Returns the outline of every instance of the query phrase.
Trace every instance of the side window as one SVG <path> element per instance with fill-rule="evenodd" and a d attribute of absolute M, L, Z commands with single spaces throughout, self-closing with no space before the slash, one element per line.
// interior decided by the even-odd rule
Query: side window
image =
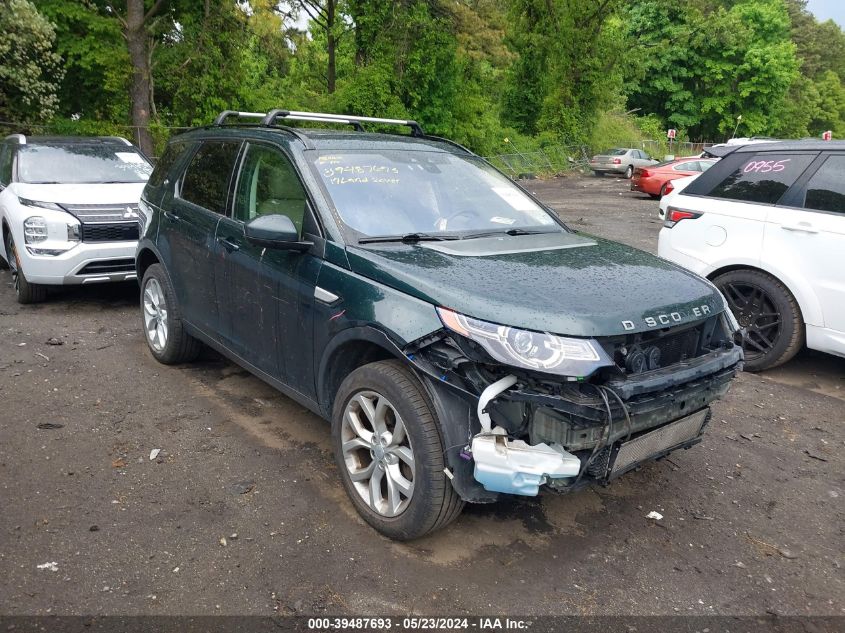
<path fill-rule="evenodd" d="M 816 154 L 779 154 L 772 152 L 744 155 L 733 172 L 719 182 L 707 195 L 712 197 L 766 204 L 775 204 L 802 174 L 815 158 Z"/>
<path fill-rule="evenodd" d="M 837 212 L 845 214 L 845 155 L 835 155 L 829 157 L 807 183 L 804 207 L 808 209 Z"/>
<path fill-rule="evenodd" d="M 700 171 L 705 172 L 712 167 L 715 163 L 712 161 L 699 161 Z"/>
<path fill-rule="evenodd" d="M 11 181 L 12 171 L 12 160 L 13 154 L 11 145 L 7 143 L 3 144 L 0 144 L 0 185 L 5 186 L 9 185 Z"/>
<path fill-rule="evenodd" d="M 278 214 L 287 216 L 293 221 L 301 236 L 303 222 L 306 212 L 306 194 L 293 166 L 289 160 L 280 150 L 256 144 L 248 147 L 238 183 L 235 201 L 234 215 L 235 219 L 247 222 L 261 215 Z"/>
<path fill-rule="evenodd" d="M 159 187 L 166 178 L 177 159 L 182 154 L 186 147 L 184 143 L 175 142 L 168 145 L 163 154 L 156 164 L 154 169 L 148 181 L 149 186 L 154 187 Z"/>
<path fill-rule="evenodd" d="M 196 152 L 188 166 L 182 181 L 180 195 L 182 199 L 193 203 L 211 211 L 221 214 L 225 213 L 229 182 L 240 145 L 234 142 L 205 142 Z"/>
<path fill-rule="evenodd" d="M 684 162 L 686 163 L 681 163 L 672 168 L 677 171 L 700 171 L 698 166 L 698 162 Z"/>

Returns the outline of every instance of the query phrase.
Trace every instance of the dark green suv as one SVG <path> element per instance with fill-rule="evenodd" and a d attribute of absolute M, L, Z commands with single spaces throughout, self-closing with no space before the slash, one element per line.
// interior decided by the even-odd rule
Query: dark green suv
<path fill-rule="evenodd" d="M 335 454 L 343 484 L 360 514 L 379 531 L 395 539 L 413 539 L 450 523 L 466 502 L 492 502 L 502 493 L 536 495 L 543 488 L 566 493 L 593 482 L 605 483 L 644 462 L 699 442 L 709 418 L 709 403 L 724 394 L 742 363 L 742 349 L 734 343 L 738 328 L 720 293 L 704 279 L 641 251 L 573 231 L 533 197 L 472 152 L 448 140 L 425 135 L 416 122 L 275 110 L 267 114 L 223 112 L 212 125 L 174 136 L 148 182 L 141 204 L 143 230 L 137 253 L 144 330 L 152 354 L 163 363 L 187 362 L 207 344 L 331 422 Z M 282 126 L 283 119 L 352 126 L 353 130 L 307 130 Z M 408 135 L 366 132 L 370 125 L 408 127 Z M 237 123 L 250 116 L 261 120 L 255 124 Z"/>

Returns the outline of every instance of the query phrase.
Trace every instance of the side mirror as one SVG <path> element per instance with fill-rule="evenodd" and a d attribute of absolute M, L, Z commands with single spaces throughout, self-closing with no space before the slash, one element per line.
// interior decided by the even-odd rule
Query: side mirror
<path fill-rule="evenodd" d="M 283 250 L 305 251 L 312 246 L 312 242 L 300 241 L 298 232 L 293 222 L 288 216 L 275 214 L 257 217 L 246 224 L 244 230 L 245 237 L 249 242 L 258 246 Z"/>

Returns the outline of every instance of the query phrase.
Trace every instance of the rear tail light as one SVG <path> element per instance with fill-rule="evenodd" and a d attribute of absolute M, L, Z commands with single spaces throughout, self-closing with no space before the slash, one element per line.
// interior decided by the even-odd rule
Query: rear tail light
<path fill-rule="evenodd" d="M 641 177 L 648 177 L 652 174 L 646 169 L 639 169 L 634 171 L 636 172 L 634 173 L 639 173 Z"/>
<path fill-rule="evenodd" d="M 613 159 L 613 164 L 621 164 L 622 160 L 618 158 L 614 158 L 616 159 Z"/>
<path fill-rule="evenodd" d="M 689 219 L 697 219 L 703 215 L 700 213 L 679 209 L 672 207 L 668 207 L 666 213 L 664 224 L 665 228 L 671 228 L 681 221 Z"/>
<path fill-rule="evenodd" d="M 664 191 L 664 195 L 666 195 L 674 191 L 674 186 L 672 183 L 672 181 L 668 181 L 665 185 Z"/>

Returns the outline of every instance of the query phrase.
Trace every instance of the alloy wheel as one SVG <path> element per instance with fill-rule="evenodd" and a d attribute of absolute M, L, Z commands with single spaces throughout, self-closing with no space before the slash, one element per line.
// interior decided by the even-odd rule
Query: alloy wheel
<path fill-rule="evenodd" d="M 783 328 L 782 318 L 770 296 L 761 288 L 751 283 L 743 282 L 731 282 L 723 285 L 723 291 L 732 311 L 741 327 L 745 328 L 746 334 L 744 340 L 738 340 L 743 346 L 749 360 L 758 358 L 769 352 L 776 344 Z"/>
<path fill-rule="evenodd" d="M 167 344 L 168 334 L 168 318 L 167 307 L 163 290 L 157 279 L 150 277 L 145 287 L 143 297 L 143 312 L 146 336 L 151 347 L 157 352 L 162 352 Z"/>
<path fill-rule="evenodd" d="M 404 423 L 396 408 L 382 395 L 372 391 L 361 391 L 354 395 L 347 404 L 342 418 L 341 437 L 343 459 L 354 488 L 363 501 L 375 512 L 384 517 L 396 517 L 408 507 L 414 492 L 415 462 L 412 444 Z"/>
<path fill-rule="evenodd" d="M 19 263 L 16 248 L 11 239 L 8 239 L 6 245 L 6 250 L 8 262 L 16 296 L 20 294 L 19 269 Z"/>

